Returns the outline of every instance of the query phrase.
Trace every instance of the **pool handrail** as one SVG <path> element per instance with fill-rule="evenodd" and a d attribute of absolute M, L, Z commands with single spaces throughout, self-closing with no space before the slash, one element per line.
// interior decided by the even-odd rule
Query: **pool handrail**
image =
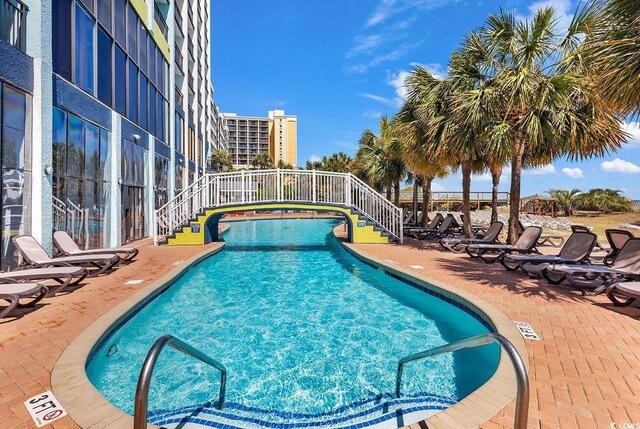
<path fill-rule="evenodd" d="M 458 341 L 404 357 L 398 362 L 396 385 L 396 396 L 400 397 L 401 380 L 404 364 L 410 362 L 427 358 L 442 354 L 449 353 L 468 348 L 472 348 L 493 343 L 499 344 L 505 351 L 509 357 L 514 368 L 517 383 L 516 406 L 514 421 L 514 429 L 526 429 L 527 425 L 529 402 L 529 385 L 527 371 L 524 363 L 519 353 L 510 341 L 502 335 L 495 333 L 488 333 Z"/>
<path fill-rule="evenodd" d="M 216 409 L 222 409 L 225 396 L 227 370 L 223 365 L 205 354 L 179 339 L 169 334 L 166 334 L 158 338 L 147 354 L 138 379 L 135 396 L 134 407 L 134 429 L 146 429 L 147 425 L 148 409 L 148 396 L 150 384 L 154 367 L 159 356 L 165 346 L 169 346 L 209 365 L 220 371 L 221 375 L 220 380 L 220 384 L 219 399 L 216 405 Z"/>

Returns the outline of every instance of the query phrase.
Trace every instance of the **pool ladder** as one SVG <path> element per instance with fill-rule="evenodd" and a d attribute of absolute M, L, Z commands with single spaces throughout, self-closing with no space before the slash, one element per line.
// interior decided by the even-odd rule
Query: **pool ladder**
<path fill-rule="evenodd" d="M 515 372 L 517 385 L 516 402 L 516 407 L 514 421 L 514 429 L 527 429 L 527 424 L 529 401 L 529 386 L 526 368 L 521 357 L 511 342 L 501 335 L 496 333 L 488 333 L 481 335 L 472 337 L 414 354 L 403 358 L 399 361 L 397 369 L 396 390 L 396 396 L 400 397 L 401 380 L 404 366 L 406 363 L 460 350 L 495 343 L 499 344 L 505 351 L 509 357 Z"/>
<path fill-rule="evenodd" d="M 181 340 L 169 334 L 162 336 L 154 343 L 146 357 L 139 376 L 136 389 L 134 407 L 134 429 L 147 429 L 148 405 L 148 396 L 150 384 L 154 367 L 159 356 L 164 347 L 168 346 L 188 355 L 205 363 L 220 371 L 220 387 L 218 403 L 215 408 L 222 409 L 225 397 L 227 372 L 225 367 L 220 363 Z"/>

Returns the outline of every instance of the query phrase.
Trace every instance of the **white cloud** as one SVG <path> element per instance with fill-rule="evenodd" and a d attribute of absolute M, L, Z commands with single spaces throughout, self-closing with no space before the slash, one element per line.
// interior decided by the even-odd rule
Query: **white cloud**
<path fill-rule="evenodd" d="M 357 35 L 355 38 L 355 46 L 345 54 L 346 58 L 352 58 L 359 55 L 364 54 L 370 54 L 374 52 L 378 47 L 380 47 L 385 40 L 382 35 Z"/>
<path fill-rule="evenodd" d="M 640 122 L 625 122 L 622 127 L 624 131 L 628 133 L 630 137 L 627 141 L 628 147 L 636 147 L 640 148 Z"/>
<path fill-rule="evenodd" d="M 441 192 L 445 191 L 445 187 L 441 184 L 436 182 L 432 182 L 431 187 L 432 192 Z"/>
<path fill-rule="evenodd" d="M 413 66 L 421 66 L 429 72 L 434 78 L 442 80 L 446 77 L 447 72 L 441 64 L 437 63 L 426 63 L 428 64 L 414 62 L 410 64 Z"/>
<path fill-rule="evenodd" d="M 612 173 L 635 174 L 640 173 L 640 167 L 630 162 L 617 158 L 612 161 L 606 161 L 601 164 L 601 170 L 608 173 Z"/>
<path fill-rule="evenodd" d="M 308 161 L 314 163 L 312 162 L 317 162 L 321 161 L 321 157 L 317 155 L 311 155 L 308 160 Z"/>
<path fill-rule="evenodd" d="M 562 169 L 562 172 L 567 176 L 571 178 L 578 179 L 583 179 L 584 177 L 583 170 L 579 168 L 570 168 L 566 167 Z"/>
<path fill-rule="evenodd" d="M 556 170 L 555 166 L 551 164 L 549 164 L 539 167 L 532 168 L 527 170 L 525 170 L 525 173 L 532 175 L 542 175 L 555 174 Z"/>
<path fill-rule="evenodd" d="M 538 10 L 549 7 L 555 9 L 558 20 L 557 28 L 564 31 L 568 28 L 572 20 L 575 9 L 571 0 L 538 0 L 528 6 L 529 14 L 526 18 L 531 19 Z M 526 17 L 518 17 L 522 19 Z"/>
<path fill-rule="evenodd" d="M 382 23 L 394 16 L 406 11 L 417 10 L 431 10 L 442 6 L 448 3 L 450 0 L 380 0 L 380 1 L 372 14 L 367 20 L 366 27 L 374 26 Z"/>
<path fill-rule="evenodd" d="M 362 116 L 369 118 L 380 119 L 380 118 L 382 115 L 383 114 L 379 111 L 373 110 L 368 110 L 364 112 L 363 112 Z"/>
<path fill-rule="evenodd" d="M 419 45 L 422 42 L 417 42 L 413 43 L 404 43 L 398 46 L 392 51 L 386 54 L 376 56 L 368 61 L 349 66 L 347 69 L 348 73 L 360 74 L 364 73 L 370 69 L 383 63 L 395 60 L 400 58 L 406 54 L 412 49 Z"/>
<path fill-rule="evenodd" d="M 399 106 L 407 99 L 408 93 L 405 83 L 406 78 L 411 74 L 405 70 L 401 70 L 396 73 L 388 74 L 388 84 L 394 88 L 396 95 L 396 100 Z"/>
<path fill-rule="evenodd" d="M 360 93 L 359 96 L 373 100 L 386 105 L 395 106 L 396 102 L 394 100 L 373 94 L 367 93 Z"/>
<path fill-rule="evenodd" d="M 472 175 L 472 181 L 483 182 L 492 182 L 492 176 L 490 172 L 485 172 L 481 174 L 476 174 Z M 504 166 L 500 178 L 500 182 L 503 183 L 509 179 L 511 174 L 511 170 L 510 166 Z"/>

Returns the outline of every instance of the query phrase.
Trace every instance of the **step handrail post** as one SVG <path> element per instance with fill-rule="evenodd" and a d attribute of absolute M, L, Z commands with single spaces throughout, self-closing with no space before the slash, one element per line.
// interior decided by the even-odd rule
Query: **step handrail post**
<path fill-rule="evenodd" d="M 404 364 L 414 361 L 420 360 L 442 354 L 451 353 L 459 350 L 481 346 L 493 343 L 499 344 L 506 352 L 513 366 L 516 377 L 517 388 L 516 399 L 516 407 L 514 421 L 514 429 L 526 429 L 527 425 L 529 402 L 529 385 L 526 367 L 519 353 L 510 341 L 502 335 L 495 333 L 489 333 L 472 337 L 404 357 L 399 361 L 397 369 L 396 388 L 396 397 L 400 396 L 401 379 L 403 371 Z"/>

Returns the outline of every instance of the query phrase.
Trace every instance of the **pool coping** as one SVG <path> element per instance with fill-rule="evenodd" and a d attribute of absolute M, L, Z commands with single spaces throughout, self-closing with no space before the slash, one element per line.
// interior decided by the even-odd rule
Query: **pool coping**
<path fill-rule="evenodd" d="M 516 398 L 516 378 L 514 370 L 506 353 L 502 352 L 496 371 L 486 383 L 451 407 L 439 412 L 423 421 L 429 429 L 460 427 L 465 428 L 473 428 L 478 427 L 487 422 L 507 407 Z M 515 347 L 524 362 L 525 366 L 529 371 L 529 359 L 524 339 L 514 323 L 502 312 L 494 306 L 472 294 L 456 287 L 433 279 L 428 276 L 389 262 L 369 254 L 363 248 L 367 245 L 355 245 L 340 239 L 336 234 L 336 237 L 345 250 L 367 264 L 383 269 L 386 273 L 404 280 L 432 290 L 467 307 L 481 316 L 486 316 L 486 320 L 494 327 L 495 331 L 508 339 Z M 409 426 L 413 427 L 424 427 L 421 422 Z"/>
<path fill-rule="evenodd" d="M 197 263 L 221 251 L 224 247 L 224 242 L 218 242 L 184 262 L 147 286 L 133 294 L 90 324 L 64 351 L 54 366 L 51 375 L 52 390 L 69 415 L 81 428 L 133 428 L 133 417 L 113 406 L 91 383 L 86 373 L 86 364 L 92 352 L 110 333 L 112 327 L 127 320 L 135 309 L 142 307 L 168 287 Z M 503 352 L 496 371 L 486 383 L 455 405 L 425 420 L 429 428 L 478 427 L 502 411 L 515 397 L 515 376 L 508 357 Z M 399 266 L 395 266 L 368 254 L 360 248 L 338 239 L 343 248 L 366 263 L 380 267 L 390 274 L 433 290 L 467 307 L 482 316 L 501 334 L 514 344 L 528 368 L 528 356 L 523 338 L 511 320 L 494 306 L 465 291 L 437 281 Z M 147 428 L 158 428 L 154 425 L 148 424 Z"/>

